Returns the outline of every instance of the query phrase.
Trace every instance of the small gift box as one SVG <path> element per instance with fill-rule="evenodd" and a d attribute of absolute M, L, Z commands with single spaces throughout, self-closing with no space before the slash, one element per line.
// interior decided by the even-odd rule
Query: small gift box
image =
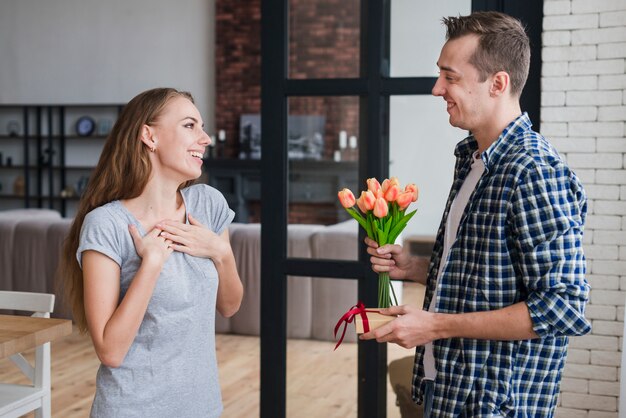
<path fill-rule="evenodd" d="M 365 312 L 361 315 L 357 315 L 355 318 L 355 323 L 356 333 L 360 334 L 374 330 L 396 318 L 395 316 L 384 315 L 379 313 L 379 309 L 365 309 Z"/>
<path fill-rule="evenodd" d="M 380 327 L 396 318 L 395 316 L 383 315 L 379 313 L 380 308 L 366 308 L 362 302 L 359 302 L 347 311 L 336 324 L 334 331 L 335 338 L 337 337 L 337 333 L 343 322 L 344 327 L 341 336 L 335 347 L 335 350 L 342 343 L 346 330 L 348 324 L 355 321 L 356 333 L 359 334 L 365 333 Z"/>

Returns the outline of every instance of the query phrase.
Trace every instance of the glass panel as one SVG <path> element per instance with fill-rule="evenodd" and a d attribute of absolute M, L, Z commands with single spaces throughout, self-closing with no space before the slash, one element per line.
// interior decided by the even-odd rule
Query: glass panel
<path fill-rule="evenodd" d="M 407 349 L 395 344 L 387 344 L 388 377 L 387 382 L 387 418 L 418 417 L 422 415 L 422 407 L 414 403 L 412 399 L 411 388 L 415 353 L 415 349 Z M 411 281 L 407 281 L 402 283 L 403 289 L 403 297 L 402 304 L 405 304 L 420 308 L 423 306 L 424 286 Z"/>
<path fill-rule="evenodd" d="M 442 17 L 470 14 L 471 10 L 471 0 L 453 0 L 438 2 L 418 2 L 414 0 L 391 0 L 390 77 L 429 77 L 436 76 L 438 70 L 436 64 L 442 46 L 445 40 L 445 29 L 441 22 Z"/>
<path fill-rule="evenodd" d="M 336 321 L 353 304 L 346 301 L 345 295 L 350 293 L 350 287 L 356 289 L 357 281 L 351 280 L 294 277 L 289 280 L 287 331 L 287 417 L 357 417 L 358 369 L 358 357 L 355 328 L 353 324 L 348 325 L 342 345 L 335 352 L 333 349 L 336 343 L 332 333 Z M 387 418 L 401 418 L 401 408 L 406 411 L 415 411 L 416 406 L 412 402 L 410 394 L 411 379 L 415 349 L 406 349 L 394 344 L 388 344 L 389 377 L 386 381 L 387 395 Z M 423 287 L 411 282 L 403 283 L 405 299 L 403 303 L 421 307 L 423 302 Z M 306 294 L 301 291 L 307 286 L 312 280 L 312 289 Z M 401 403 L 401 407 L 395 405 L 397 397 Z M 395 385 L 400 385 L 401 389 L 394 390 Z"/>
<path fill-rule="evenodd" d="M 298 339 L 288 341 L 287 348 L 287 417 L 357 417 L 357 392 L 358 388 L 357 367 L 358 356 L 356 343 L 352 342 L 343 343 L 337 350 L 333 351 L 335 343 L 331 341 L 322 341 Z M 354 334 L 354 327 L 351 323 L 346 333 Z"/>
<path fill-rule="evenodd" d="M 412 235 L 431 236 L 436 235 L 452 181 L 455 161 L 454 150 L 456 143 L 467 136 L 467 132 L 450 126 L 445 108 L 445 102 L 440 98 L 424 95 L 417 96 L 391 96 L 390 104 L 390 176 L 397 176 L 402 184 L 416 183 L 420 191 L 419 199 L 416 205 L 418 212 L 408 224 L 402 235 L 405 240 Z"/>
<path fill-rule="evenodd" d="M 320 78 L 354 78 L 359 76 L 360 22 L 360 0 L 318 0 L 314 1 L 300 0 L 289 0 L 289 78 L 297 79 Z"/>
<path fill-rule="evenodd" d="M 351 218 L 340 205 L 337 198 L 337 192 L 344 187 L 356 190 L 358 171 L 358 151 L 359 101 L 358 97 L 297 97 L 289 99 L 288 136 L 289 170 L 289 224 L 334 225 Z M 346 257 L 356 259 L 356 248 L 353 254 L 350 250 Z"/>
<path fill-rule="evenodd" d="M 287 417 L 312 417 L 335 416 L 348 417 L 357 415 L 357 347 L 355 330 L 353 324 L 348 325 L 343 343 L 337 351 L 332 351 L 336 343 L 333 334 L 333 329 L 337 321 L 346 310 L 355 303 L 351 301 L 356 297 L 357 281 L 348 279 L 329 279 L 289 276 L 288 281 L 287 335 Z M 294 236 L 291 228 L 289 250 L 293 250 Z M 298 228 L 304 225 L 293 225 Z M 299 239 L 307 239 L 303 235 Z"/>

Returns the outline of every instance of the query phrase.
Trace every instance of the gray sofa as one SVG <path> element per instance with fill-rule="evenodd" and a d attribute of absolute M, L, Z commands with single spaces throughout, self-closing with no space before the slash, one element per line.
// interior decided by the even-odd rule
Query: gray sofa
<path fill-rule="evenodd" d="M 43 209 L 0 211 L 0 290 L 12 290 L 55 293 L 54 278 L 63 241 L 73 220 L 61 218 L 57 212 Z M 304 277 L 288 277 L 288 303 L 287 334 L 289 338 L 309 338 L 323 340 L 333 340 L 332 330 L 339 317 L 357 301 L 357 281 Z M 255 335 L 260 334 L 260 224 L 233 224 L 229 227 L 231 242 L 245 293 L 240 311 L 231 318 L 217 317 L 216 332 Z M 330 226 L 316 225 L 290 225 L 288 229 L 288 254 L 294 257 L 356 260 L 358 249 L 358 224 L 353 220 Z M 70 317 L 69 310 L 58 297 L 55 316 Z M 349 331 L 346 335 L 346 341 L 356 341 L 355 334 Z"/>
<path fill-rule="evenodd" d="M 343 313 L 357 302 L 357 281 L 350 279 L 336 279 L 305 277 L 287 277 L 287 337 L 292 338 L 308 338 L 320 340 L 334 340 L 333 329 L 337 321 Z M 215 331 L 254 335 L 260 334 L 260 229 L 260 224 L 235 224 L 230 226 L 230 236 L 238 270 L 244 286 L 244 298 L 239 312 L 230 319 L 218 317 Z M 288 226 L 288 256 L 302 258 L 356 260 L 358 256 L 358 224 L 352 220 L 331 226 L 294 224 Z M 344 340 L 353 342 L 357 339 L 353 332 L 348 332 Z M 401 286 L 396 286 L 396 293 L 401 298 Z"/>

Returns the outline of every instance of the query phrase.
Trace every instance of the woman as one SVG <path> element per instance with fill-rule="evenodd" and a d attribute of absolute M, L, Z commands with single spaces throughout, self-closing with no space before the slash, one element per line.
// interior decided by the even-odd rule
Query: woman
<path fill-rule="evenodd" d="M 216 307 L 222 316 L 230 317 L 239 309 L 243 292 L 230 245 L 227 227 L 234 217 L 223 196 L 215 189 L 202 184 L 187 186 L 201 174 L 202 156 L 211 139 L 203 130 L 202 120 L 190 94 L 167 88 L 159 88 L 140 93 L 124 107 L 105 145 L 100 159 L 82 199 L 64 249 L 62 264 L 67 296 L 71 300 L 75 322 L 82 332 L 88 330 L 101 363 L 97 376 L 96 393 L 91 412 L 91 417 L 218 417 L 222 410 L 215 352 L 214 320 Z"/>

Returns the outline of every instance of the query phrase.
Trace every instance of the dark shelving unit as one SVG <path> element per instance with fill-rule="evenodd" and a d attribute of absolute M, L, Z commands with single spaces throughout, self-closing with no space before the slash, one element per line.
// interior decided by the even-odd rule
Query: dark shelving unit
<path fill-rule="evenodd" d="M 75 185 L 80 182 L 75 179 L 88 178 L 94 166 L 90 163 L 68 162 L 68 154 L 87 143 L 90 150 L 89 157 L 96 161 L 109 131 L 123 106 L 119 104 L 1 104 L 0 109 L 0 188 L 0 209 L 15 208 L 15 200 L 21 200 L 21 208 L 48 208 L 57 210 L 64 216 L 72 216 L 68 211 L 68 202 L 76 202 L 79 198 Z M 79 135 L 75 130 L 76 121 L 83 116 L 89 116 L 94 123 L 94 131 L 87 135 Z M 23 183 L 23 193 L 16 189 L 16 183 Z M 7 158 L 11 158 L 11 165 L 7 164 Z"/>

